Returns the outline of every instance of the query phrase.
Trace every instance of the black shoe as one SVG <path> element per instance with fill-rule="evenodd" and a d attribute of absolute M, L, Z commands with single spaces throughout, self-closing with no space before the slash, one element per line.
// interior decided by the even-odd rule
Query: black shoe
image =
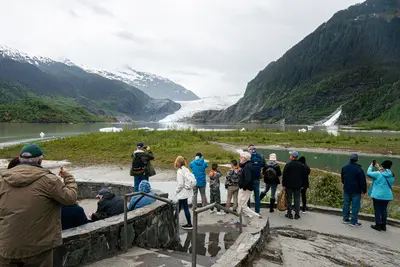
<path fill-rule="evenodd" d="M 275 211 L 274 210 L 275 199 L 270 199 L 270 211 L 271 213 Z"/>
<path fill-rule="evenodd" d="M 371 228 L 378 231 L 381 231 L 381 224 L 377 224 L 375 225 L 371 225 Z"/>
<path fill-rule="evenodd" d="M 386 231 L 387 229 L 386 228 L 386 224 L 381 224 L 381 229 L 382 231 Z"/>
<path fill-rule="evenodd" d="M 295 214 L 294 220 L 295 219 L 296 220 L 300 219 L 300 215 L 299 214 Z"/>
<path fill-rule="evenodd" d="M 187 225 L 183 225 L 182 228 L 182 229 L 189 230 L 193 229 L 193 226 L 190 224 L 185 224 Z"/>
<path fill-rule="evenodd" d="M 293 219 L 293 215 L 291 213 L 287 213 L 286 215 L 285 213 L 285 217 L 289 219 Z"/>

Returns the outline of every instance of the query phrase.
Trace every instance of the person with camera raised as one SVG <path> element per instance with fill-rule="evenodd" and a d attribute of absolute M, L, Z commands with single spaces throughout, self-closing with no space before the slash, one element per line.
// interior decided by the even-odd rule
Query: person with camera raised
<path fill-rule="evenodd" d="M 149 146 L 145 146 L 141 141 L 137 145 L 137 150 L 133 152 L 132 157 L 132 166 L 130 171 L 130 175 L 134 177 L 134 192 L 137 192 L 139 189 L 139 185 L 142 180 L 147 180 L 148 182 L 149 177 L 154 176 L 156 173 L 154 168 L 151 163 L 151 160 L 154 160 L 154 156 Z"/>

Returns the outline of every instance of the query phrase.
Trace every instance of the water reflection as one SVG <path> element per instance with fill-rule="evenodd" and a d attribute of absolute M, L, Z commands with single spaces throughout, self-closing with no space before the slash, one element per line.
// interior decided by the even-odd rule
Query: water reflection
<path fill-rule="evenodd" d="M 221 255 L 228 249 L 231 247 L 239 235 L 239 232 L 207 232 L 205 233 L 198 233 L 196 239 L 196 254 L 211 257 L 217 257 Z M 181 235 L 181 243 L 178 249 L 179 251 L 187 253 L 192 253 L 192 232 L 186 232 Z"/>

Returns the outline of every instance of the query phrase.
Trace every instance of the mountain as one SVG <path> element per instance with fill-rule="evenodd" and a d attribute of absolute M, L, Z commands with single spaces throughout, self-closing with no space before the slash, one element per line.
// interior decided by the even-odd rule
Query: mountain
<path fill-rule="evenodd" d="M 88 114 L 106 116 L 127 115 L 132 117 L 137 120 L 148 120 L 157 121 L 180 109 L 180 105 L 168 99 L 162 100 L 157 100 L 150 97 L 140 90 L 123 82 L 114 80 L 107 79 L 99 75 L 87 72 L 83 69 L 69 62 L 58 62 L 47 58 L 39 57 L 31 57 L 18 51 L 5 47 L 0 47 L 0 81 L 3 85 L 1 89 L 8 92 L 8 95 L 18 94 L 14 88 L 22 88 L 28 93 L 18 97 L 13 101 L 19 101 L 32 97 L 41 99 L 52 98 L 52 102 L 64 101 L 66 103 L 73 103 L 78 107 L 83 108 Z M 3 84 L 11 84 L 11 86 L 6 86 Z"/>
<path fill-rule="evenodd" d="M 400 0 L 369 0 L 338 12 L 328 21 L 320 26 L 276 61 L 271 63 L 252 80 L 248 84 L 243 98 L 234 105 L 222 111 L 215 111 L 211 110 L 197 113 L 193 116 L 192 121 L 199 122 L 239 122 L 256 121 L 270 123 L 275 123 L 283 119 L 288 123 L 313 123 L 321 120 L 342 106 L 342 113 L 339 119 L 339 124 L 356 124 L 362 122 L 380 121 L 390 123 L 400 123 Z"/>
<path fill-rule="evenodd" d="M 137 71 L 126 65 L 122 70 L 107 71 L 103 70 L 86 69 L 86 71 L 98 74 L 106 78 L 113 80 L 118 80 L 126 83 L 138 88 L 144 92 L 151 97 L 157 99 L 170 99 L 176 101 L 188 101 L 197 100 L 200 98 L 189 90 L 178 84 L 177 84 L 170 80 L 150 73 L 142 72 Z"/>

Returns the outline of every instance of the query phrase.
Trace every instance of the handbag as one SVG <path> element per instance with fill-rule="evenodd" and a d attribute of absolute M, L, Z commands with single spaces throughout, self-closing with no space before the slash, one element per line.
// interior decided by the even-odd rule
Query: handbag
<path fill-rule="evenodd" d="M 282 189 L 280 193 L 278 195 L 277 209 L 280 211 L 285 211 L 287 210 L 287 206 L 286 191 L 285 189 Z"/>

